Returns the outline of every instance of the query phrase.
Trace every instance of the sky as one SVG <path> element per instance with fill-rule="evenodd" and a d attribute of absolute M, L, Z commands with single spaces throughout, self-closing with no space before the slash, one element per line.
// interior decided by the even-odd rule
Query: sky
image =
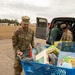
<path fill-rule="evenodd" d="M 7 18 L 8 19 L 17 19 L 20 23 L 21 21 L 21 17 L 24 16 L 29 16 L 30 18 L 31 23 L 36 23 L 36 17 L 46 18 L 48 21 L 49 22 L 51 22 L 52 19 L 56 17 L 75 17 L 75 0 L 0 0 L 0 18 L 3 19 Z"/>

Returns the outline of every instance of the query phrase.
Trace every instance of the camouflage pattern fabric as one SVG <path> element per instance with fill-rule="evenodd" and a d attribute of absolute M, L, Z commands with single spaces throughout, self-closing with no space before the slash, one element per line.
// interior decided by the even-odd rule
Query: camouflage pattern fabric
<path fill-rule="evenodd" d="M 61 39 L 61 41 L 72 41 L 73 39 L 72 32 L 70 30 L 66 30 L 68 31 L 63 32 Z"/>
<path fill-rule="evenodd" d="M 15 74 L 13 75 L 20 75 L 21 71 L 22 73 L 22 68 L 20 60 L 17 56 L 17 52 L 19 51 L 24 52 L 24 55 L 25 53 L 26 57 L 29 57 L 30 43 L 33 48 L 34 46 L 34 34 L 33 29 L 32 31 L 29 27 L 28 30 L 29 31 L 25 31 L 22 26 L 21 28 L 20 28 L 16 31 L 12 37 L 12 40 L 13 48 L 15 52 L 15 59 L 14 66 Z"/>
<path fill-rule="evenodd" d="M 14 67 L 14 75 L 21 75 L 22 69 L 21 61 L 20 61 L 19 57 L 15 56 Z"/>

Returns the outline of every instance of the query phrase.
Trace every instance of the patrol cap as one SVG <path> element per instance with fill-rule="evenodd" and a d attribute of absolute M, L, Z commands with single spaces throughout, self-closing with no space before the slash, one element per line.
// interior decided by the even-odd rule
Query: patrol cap
<path fill-rule="evenodd" d="M 25 24 L 29 24 L 29 22 L 30 18 L 27 16 L 22 16 L 22 23 Z"/>
<path fill-rule="evenodd" d="M 66 28 L 66 24 L 61 24 L 61 28 L 64 29 L 62 28 Z"/>

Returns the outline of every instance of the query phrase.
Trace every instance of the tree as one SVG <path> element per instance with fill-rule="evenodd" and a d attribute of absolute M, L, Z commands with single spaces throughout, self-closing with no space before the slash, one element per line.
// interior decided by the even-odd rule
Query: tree
<path fill-rule="evenodd" d="M 14 24 L 18 25 L 19 23 L 17 19 L 13 20 L 14 19 L 10 20 L 5 18 L 6 19 L 0 19 L 0 23 L 5 23 Z"/>

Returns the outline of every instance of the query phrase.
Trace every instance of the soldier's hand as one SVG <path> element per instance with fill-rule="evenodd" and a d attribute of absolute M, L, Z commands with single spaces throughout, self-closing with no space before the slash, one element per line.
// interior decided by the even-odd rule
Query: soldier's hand
<path fill-rule="evenodd" d="M 21 56 L 23 55 L 23 52 L 22 53 L 21 51 L 16 53 Z"/>

